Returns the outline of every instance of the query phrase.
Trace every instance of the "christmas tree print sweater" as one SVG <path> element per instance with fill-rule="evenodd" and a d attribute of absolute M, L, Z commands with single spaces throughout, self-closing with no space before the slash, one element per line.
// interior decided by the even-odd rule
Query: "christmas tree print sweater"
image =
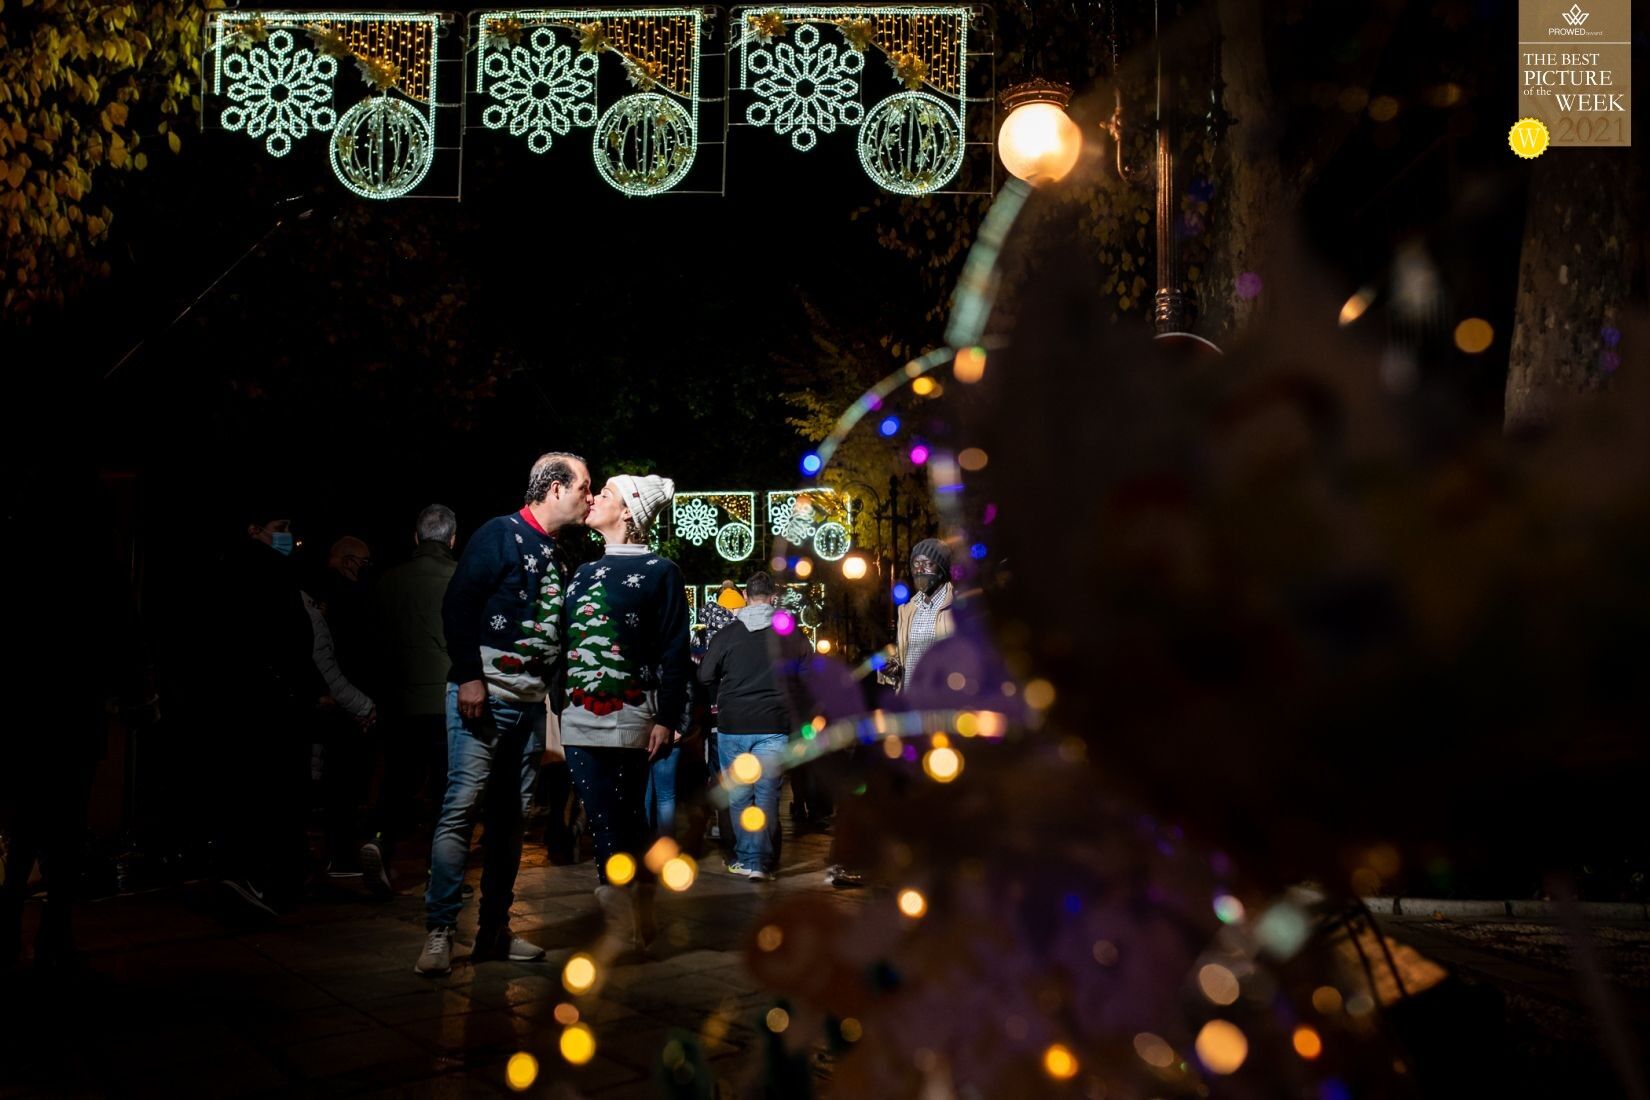
<path fill-rule="evenodd" d="M 494 518 L 478 529 L 467 543 L 443 598 L 442 618 L 451 664 L 448 680 L 455 684 L 484 679 L 492 696 L 525 705 L 544 701 L 562 655 L 560 628 L 565 574 L 554 542 L 525 509 L 515 514 Z"/>
<path fill-rule="evenodd" d="M 646 748 L 651 725 L 660 724 L 679 732 L 686 732 L 692 676 L 689 629 L 690 618 L 682 575 L 676 564 L 641 545 L 610 545 L 601 559 L 580 566 L 569 583 L 563 609 L 562 633 L 567 649 L 566 704 L 561 713 L 561 731 L 564 744 L 594 747 Z"/>

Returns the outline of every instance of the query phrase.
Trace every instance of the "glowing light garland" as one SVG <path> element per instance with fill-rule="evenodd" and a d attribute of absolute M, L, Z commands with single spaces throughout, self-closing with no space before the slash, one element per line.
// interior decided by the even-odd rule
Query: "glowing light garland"
<path fill-rule="evenodd" d="M 838 517 L 846 520 L 849 506 L 846 498 L 833 489 L 819 488 L 803 491 L 770 491 L 767 496 L 769 534 L 784 538 L 791 546 L 800 547 L 811 540 L 814 554 L 821 559 L 834 562 L 846 555 L 852 547 L 852 537 L 848 528 Z"/>
<path fill-rule="evenodd" d="M 749 492 L 725 491 L 721 492 L 677 492 L 672 501 L 672 523 L 676 536 L 698 546 L 709 540 L 713 540 L 720 555 L 727 561 L 743 561 L 755 550 L 755 493 Z M 721 512 L 727 515 L 726 521 L 719 519 Z"/>
<path fill-rule="evenodd" d="M 314 11 L 224 11 L 209 16 L 212 94 L 231 101 L 218 116 L 225 129 L 264 138 L 267 152 L 281 158 L 311 132 L 334 132 L 328 159 L 338 180 L 356 195 L 377 200 L 397 198 L 415 189 L 428 173 L 435 154 L 439 14 Z M 353 59 L 362 77 L 379 90 L 356 102 L 340 118 L 337 112 L 339 57 Z M 310 39 L 310 45 L 298 45 L 300 34 Z"/>
<path fill-rule="evenodd" d="M 967 37 L 971 9 L 958 7 L 860 7 L 828 6 L 734 8 L 733 16 L 739 60 L 737 89 L 756 96 L 746 109 L 745 122 L 789 136 L 794 149 L 805 152 L 814 148 L 819 134 L 859 126 L 858 152 L 865 174 L 888 192 L 920 196 L 943 187 L 958 174 L 965 149 Z M 906 91 L 882 99 L 867 112 L 862 101 L 864 66 L 872 49 L 881 53 Z"/>
<path fill-rule="evenodd" d="M 494 101 L 482 112 L 483 125 L 525 138 L 531 152 L 548 153 L 556 136 L 567 136 L 573 127 L 594 128 L 590 152 L 599 173 L 610 186 L 627 195 L 641 197 L 669 192 L 687 175 L 699 145 L 699 81 L 704 11 L 690 8 L 630 9 L 568 9 L 481 12 L 477 16 L 476 92 Z M 597 77 L 603 54 L 613 54 L 635 91 L 600 109 Z"/>

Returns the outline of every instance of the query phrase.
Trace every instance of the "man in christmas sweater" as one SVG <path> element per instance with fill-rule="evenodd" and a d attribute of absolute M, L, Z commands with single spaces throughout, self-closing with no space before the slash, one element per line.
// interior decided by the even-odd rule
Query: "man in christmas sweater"
<path fill-rule="evenodd" d="M 563 611 L 567 661 L 567 696 L 560 723 L 571 772 L 590 821 L 600 883 L 596 892 L 608 921 L 602 952 L 610 957 L 633 948 L 644 948 L 653 937 L 652 884 L 641 859 L 650 839 L 646 816 L 646 793 L 652 764 L 673 751 L 673 743 L 687 730 L 692 672 L 688 629 L 690 617 L 680 568 L 648 547 L 645 532 L 674 492 L 673 482 L 655 475 L 619 475 L 610 479 L 592 506 L 587 522 L 607 543 L 603 558 L 580 566 L 569 585 Z M 632 857 L 636 881 L 625 891 L 626 880 L 609 883 L 609 860 L 622 851 Z"/>
<path fill-rule="evenodd" d="M 464 870 L 477 818 L 484 822 L 484 856 L 478 931 L 472 958 L 524 961 L 541 958 L 545 951 L 511 934 L 508 919 L 521 852 L 523 822 L 544 744 L 547 692 L 559 678 L 563 659 L 561 634 L 564 570 L 552 537 L 563 527 L 583 522 L 592 502 L 588 468 L 578 456 L 553 452 L 541 456 L 532 467 L 524 508 L 486 522 L 469 540 L 447 589 L 441 613 L 451 664 L 446 700 L 448 779 L 439 821 L 434 834 L 426 905 L 427 943 L 414 969 L 420 974 L 439 975 L 450 971 L 451 943 L 461 906 Z"/>

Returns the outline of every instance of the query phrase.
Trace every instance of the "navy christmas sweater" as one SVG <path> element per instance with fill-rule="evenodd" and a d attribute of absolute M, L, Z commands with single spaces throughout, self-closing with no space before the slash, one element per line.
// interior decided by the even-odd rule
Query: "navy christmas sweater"
<path fill-rule="evenodd" d="M 565 574 L 554 540 L 543 531 L 526 510 L 490 520 L 473 533 L 462 554 L 443 600 L 443 626 L 451 662 L 448 681 L 457 684 L 484 679 L 491 695 L 523 704 L 543 702 L 562 658 L 561 619 Z"/>
<path fill-rule="evenodd" d="M 656 723 L 680 732 L 686 732 L 692 676 L 688 609 L 683 578 L 677 564 L 641 545 L 610 545 L 601 559 L 581 565 L 566 588 L 561 633 L 567 649 L 566 702 L 561 712 L 561 731 L 564 744 L 598 747 L 646 748 L 650 727 Z"/>

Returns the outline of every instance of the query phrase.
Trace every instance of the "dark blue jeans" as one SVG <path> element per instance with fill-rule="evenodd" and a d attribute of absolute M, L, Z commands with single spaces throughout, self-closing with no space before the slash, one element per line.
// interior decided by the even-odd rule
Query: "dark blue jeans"
<path fill-rule="evenodd" d="M 446 705 L 447 721 L 448 777 L 444 801 L 433 839 L 426 922 L 429 928 L 455 926 L 462 905 L 461 888 L 474 828 L 479 818 L 483 825 L 483 870 L 480 893 L 480 923 L 485 929 L 507 925 L 521 854 L 524 816 L 532 797 L 538 762 L 544 747 L 546 711 L 543 703 L 519 705 L 490 697 L 487 713 L 471 722 L 458 714 L 456 686 L 449 686 Z"/>

